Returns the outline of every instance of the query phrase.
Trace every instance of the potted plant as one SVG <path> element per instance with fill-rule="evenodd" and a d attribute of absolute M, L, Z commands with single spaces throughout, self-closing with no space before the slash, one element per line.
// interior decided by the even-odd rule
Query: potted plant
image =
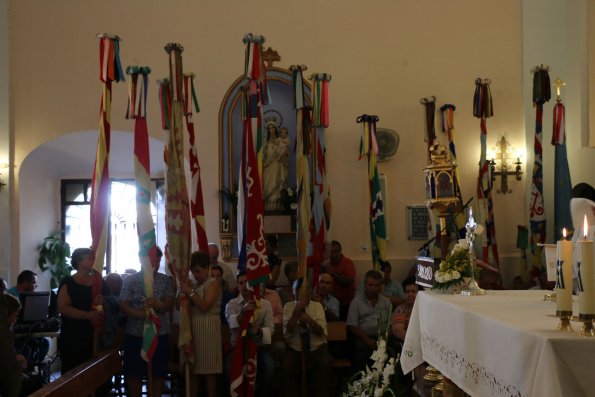
<path fill-rule="evenodd" d="M 69 244 L 64 241 L 56 234 L 45 238 L 42 244 L 38 247 L 39 257 L 38 266 L 44 272 L 49 269 L 51 274 L 51 288 L 53 289 L 58 287 L 63 278 L 70 275 L 72 270 L 70 263 L 70 258 L 71 252 Z"/>

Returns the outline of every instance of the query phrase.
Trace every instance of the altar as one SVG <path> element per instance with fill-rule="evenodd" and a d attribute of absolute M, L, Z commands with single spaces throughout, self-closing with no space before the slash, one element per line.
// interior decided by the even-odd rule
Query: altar
<path fill-rule="evenodd" d="M 412 313 L 401 357 L 402 370 L 407 373 L 425 361 L 432 365 L 471 396 L 595 396 L 595 380 L 593 376 L 595 365 L 595 338 L 579 337 L 577 332 L 572 333 L 556 331 L 558 319 L 547 315 L 555 314 L 555 303 L 543 302 L 544 290 L 528 291 L 490 291 L 484 296 L 473 297 L 458 295 L 439 294 L 429 291 L 419 293 Z M 575 330 L 580 329 L 581 323 L 571 322 Z M 577 313 L 577 301 L 573 310 Z"/>

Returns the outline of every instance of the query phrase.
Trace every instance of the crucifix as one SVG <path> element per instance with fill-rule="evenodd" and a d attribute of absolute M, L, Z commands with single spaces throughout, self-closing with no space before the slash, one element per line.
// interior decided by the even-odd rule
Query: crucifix
<path fill-rule="evenodd" d="M 557 96 L 556 101 L 559 102 L 561 101 L 560 95 L 561 91 L 561 87 L 565 86 L 566 84 L 566 82 L 565 82 L 558 77 L 553 81 L 553 85 L 557 88 L 556 89 Z"/>
<path fill-rule="evenodd" d="M 270 46 L 263 53 L 263 59 L 266 64 L 267 62 L 267 68 L 272 68 L 274 62 L 278 62 L 281 61 L 281 58 L 277 51 L 273 50 Z"/>

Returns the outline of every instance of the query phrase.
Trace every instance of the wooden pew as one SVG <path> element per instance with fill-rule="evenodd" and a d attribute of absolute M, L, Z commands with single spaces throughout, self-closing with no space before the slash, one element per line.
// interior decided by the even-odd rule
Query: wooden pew
<path fill-rule="evenodd" d="M 347 330 L 345 321 L 337 321 L 335 322 L 327 322 L 327 342 L 341 342 L 347 340 Z M 337 358 L 333 357 L 333 368 L 347 368 L 351 367 L 351 363 L 349 359 L 345 358 Z"/>
<path fill-rule="evenodd" d="M 111 379 L 114 374 L 121 372 L 122 368 L 122 364 L 120 355 L 117 349 L 111 349 L 69 371 L 53 382 L 46 385 L 34 393 L 29 397 L 59 397 L 86 396 L 91 394 L 99 387 Z"/>

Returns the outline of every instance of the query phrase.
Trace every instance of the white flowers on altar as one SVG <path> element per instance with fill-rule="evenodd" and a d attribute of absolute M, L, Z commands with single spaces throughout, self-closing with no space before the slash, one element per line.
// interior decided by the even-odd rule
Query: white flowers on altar
<path fill-rule="evenodd" d="M 462 286 L 470 281 L 471 275 L 471 271 L 468 246 L 467 240 L 461 238 L 455 245 L 452 250 L 441 263 L 439 269 L 434 273 L 435 283 L 432 289 L 441 290 L 446 290 Z M 477 266 L 473 266 L 473 271 L 477 274 L 479 270 Z"/>
<path fill-rule="evenodd" d="M 360 372 L 354 376 L 354 380 L 348 384 L 347 392 L 343 393 L 343 397 L 374 397 L 395 396 L 394 392 L 391 388 L 391 379 L 395 372 L 395 365 L 397 361 L 394 357 L 388 358 L 386 342 L 386 334 L 378 340 L 377 349 L 371 354 L 371 360 L 374 362 L 371 368 L 367 366 L 365 370 Z"/>

